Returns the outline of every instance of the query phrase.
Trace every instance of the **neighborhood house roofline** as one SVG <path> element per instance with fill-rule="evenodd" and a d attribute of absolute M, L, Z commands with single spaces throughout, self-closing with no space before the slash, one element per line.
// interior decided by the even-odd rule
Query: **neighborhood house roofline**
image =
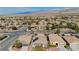
<path fill-rule="evenodd" d="M 63 37 L 67 42 L 72 43 L 79 42 L 79 39 L 74 36 L 63 36 Z"/>
<path fill-rule="evenodd" d="M 30 37 L 27 33 L 26 35 L 23 35 L 18 38 L 18 41 L 19 39 L 22 43 L 29 44 L 31 40 L 31 34 Z"/>
<path fill-rule="evenodd" d="M 51 44 L 54 43 L 62 44 L 66 44 L 64 40 L 59 36 L 56 34 L 51 34 L 50 33 L 49 38 Z"/>
<path fill-rule="evenodd" d="M 34 42 L 32 43 L 37 44 L 47 44 L 48 43 L 46 37 L 42 34 L 38 34 L 37 38 L 38 36 L 38 40 L 37 40 Z"/>

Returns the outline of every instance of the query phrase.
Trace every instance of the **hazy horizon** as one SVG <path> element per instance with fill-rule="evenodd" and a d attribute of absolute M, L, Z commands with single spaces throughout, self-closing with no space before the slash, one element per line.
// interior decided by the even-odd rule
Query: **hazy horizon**
<path fill-rule="evenodd" d="M 63 7 L 0 7 L 0 15 L 5 15 L 18 14 L 27 14 L 35 12 L 45 11 L 52 10 L 61 10 L 65 8 Z"/>

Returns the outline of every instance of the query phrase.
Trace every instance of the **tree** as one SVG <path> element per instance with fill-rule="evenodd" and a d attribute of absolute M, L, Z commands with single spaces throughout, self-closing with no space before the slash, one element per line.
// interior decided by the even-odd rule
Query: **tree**
<path fill-rule="evenodd" d="M 16 27 L 12 27 L 12 30 L 17 30 L 17 28 Z"/>
<path fill-rule="evenodd" d="M 20 48 L 22 47 L 22 43 L 18 40 L 16 40 L 13 46 L 13 47 Z"/>
<path fill-rule="evenodd" d="M 76 31 L 77 34 L 79 32 L 79 28 L 77 24 L 73 23 L 67 23 L 67 27 Z"/>
<path fill-rule="evenodd" d="M 74 30 L 76 31 L 77 34 L 79 31 L 79 29 L 77 24 L 75 24 L 74 26 Z"/>
<path fill-rule="evenodd" d="M 55 33 L 58 34 L 60 33 L 60 29 L 58 27 L 57 30 Z"/>
<path fill-rule="evenodd" d="M 46 29 L 47 30 L 49 30 L 49 26 L 47 24 Z"/>
<path fill-rule="evenodd" d="M 53 24 L 52 25 L 51 29 L 54 29 L 60 27 L 55 23 Z"/>

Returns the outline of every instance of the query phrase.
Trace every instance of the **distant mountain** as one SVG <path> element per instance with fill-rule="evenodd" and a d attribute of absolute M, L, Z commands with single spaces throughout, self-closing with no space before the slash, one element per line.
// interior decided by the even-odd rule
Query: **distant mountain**
<path fill-rule="evenodd" d="M 35 16 L 33 15 L 38 16 L 48 16 L 52 15 L 50 16 L 55 15 L 68 14 L 73 14 L 71 13 L 75 14 L 79 14 L 79 7 L 69 7 L 71 8 L 67 7 L 63 7 L 65 8 L 61 10 L 53 10 L 43 11 L 39 10 L 41 11 L 28 12 L 24 12 L 18 13 L 15 14 L 22 15 L 30 15 Z"/>
<path fill-rule="evenodd" d="M 38 11 L 34 10 L 36 11 L 32 11 L 20 12 L 15 13 L 18 14 L 29 14 L 34 13 L 45 12 L 49 10 L 36 10 Z"/>
<path fill-rule="evenodd" d="M 65 9 L 61 12 L 65 12 L 74 13 L 79 13 L 79 7 L 72 7 L 68 8 L 63 8 Z"/>
<path fill-rule="evenodd" d="M 19 13 L 15 13 L 18 14 L 29 14 L 34 12 L 17 12 Z"/>

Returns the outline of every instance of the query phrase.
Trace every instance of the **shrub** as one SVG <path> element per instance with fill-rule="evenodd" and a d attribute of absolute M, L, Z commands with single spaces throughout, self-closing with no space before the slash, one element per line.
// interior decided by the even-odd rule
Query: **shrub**
<path fill-rule="evenodd" d="M 70 46 L 66 45 L 63 47 L 67 48 Z"/>
<path fill-rule="evenodd" d="M 20 48 L 22 47 L 22 43 L 20 41 L 16 40 L 16 41 L 13 46 L 13 47 Z"/>

